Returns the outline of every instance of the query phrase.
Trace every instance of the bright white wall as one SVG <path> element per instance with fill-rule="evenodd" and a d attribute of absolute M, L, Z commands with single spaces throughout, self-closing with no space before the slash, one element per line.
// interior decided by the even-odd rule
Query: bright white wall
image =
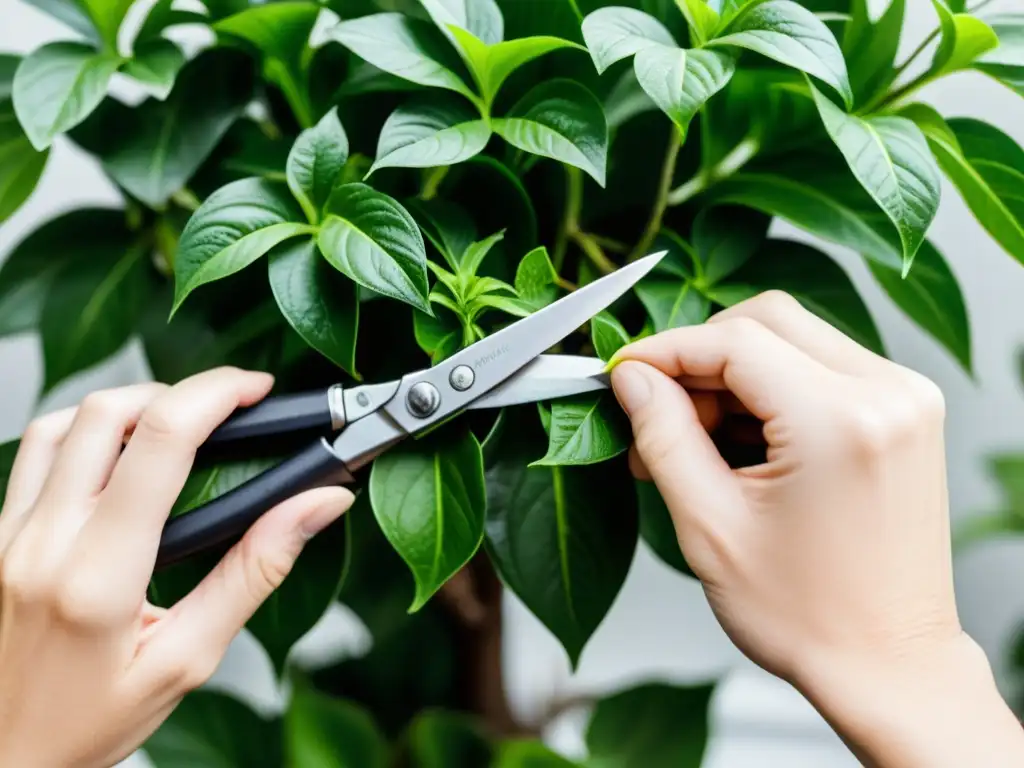
<path fill-rule="evenodd" d="M 507 664 L 515 706 L 525 714 L 537 712 L 549 697 L 603 690 L 656 676 L 689 681 L 727 674 L 715 698 L 714 737 L 707 768 L 786 767 L 830 768 L 857 764 L 796 692 L 744 663 L 714 622 L 699 587 L 669 571 L 642 550 L 623 592 L 585 654 L 577 675 L 570 676 L 561 650 L 540 624 L 513 599 L 508 602 L 509 632 Z M 1024 447 L 1024 394 L 1017 387 L 1012 354 L 1024 340 L 1024 313 L 1019 308 L 1024 289 L 1024 270 L 996 246 L 974 221 L 952 187 L 947 186 L 932 236 L 950 260 L 966 294 L 974 333 L 976 381 L 969 381 L 950 359 L 892 306 L 854 255 L 834 249 L 867 298 L 894 358 L 939 381 L 948 399 L 948 448 L 952 506 L 957 519 L 998 503 L 996 489 L 985 474 L 982 458 L 986 453 Z M 989 653 L 999 672 L 1010 629 L 1024 614 L 1024 592 L 1004 586 L 1023 583 L 1024 545 L 1005 543 L 988 546 L 958 561 L 957 586 L 963 622 Z M 30 202 L 0 229 L 0 255 L 39 221 L 77 205 L 117 201 L 97 167 L 66 143 L 58 142 L 41 184 Z M 36 337 L 0 340 L 0 440 L 17 435 L 30 418 L 41 381 L 41 360 Z M 980 116 L 1024 142 L 1024 102 L 980 76 L 962 75 L 926 91 L 927 99 L 947 114 Z M 250 639 L 241 637 L 213 683 L 237 692 L 269 711 L 278 706 L 269 667 Z M 54 20 L 15 0 L 0 0 L 0 50 L 23 52 L 66 34 Z M 138 349 L 133 346 L 108 364 L 61 389 L 42 406 L 43 411 L 75 402 L 89 389 L 126 384 L 149 376 Z M 360 629 L 338 611 L 302 644 L 307 653 L 365 642 Z M 929 2 L 913 0 L 908 50 L 935 24 Z M 569 717 L 550 734 L 554 742 L 571 753 L 579 748 L 578 718 Z M 1013 0 L 1003 0 L 992 8 L 1010 8 Z"/>

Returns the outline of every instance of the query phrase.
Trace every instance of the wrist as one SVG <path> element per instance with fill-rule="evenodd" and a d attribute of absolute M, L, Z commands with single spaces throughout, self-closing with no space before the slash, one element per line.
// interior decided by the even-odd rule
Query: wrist
<path fill-rule="evenodd" d="M 802 667 L 794 683 L 866 765 L 892 768 L 983 766 L 1024 765 L 1024 731 L 999 693 L 989 663 L 981 648 L 966 634 L 960 633 L 945 639 L 906 645 L 897 652 L 825 654 Z"/>

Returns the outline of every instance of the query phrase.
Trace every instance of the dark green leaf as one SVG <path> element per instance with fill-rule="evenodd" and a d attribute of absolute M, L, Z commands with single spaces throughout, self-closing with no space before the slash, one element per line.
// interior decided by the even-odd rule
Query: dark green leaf
<path fill-rule="evenodd" d="M 285 748 L 286 764 L 291 768 L 387 768 L 388 747 L 371 714 L 357 705 L 319 693 L 307 684 L 301 683 L 296 686 L 285 717 Z"/>
<path fill-rule="evenodd" d="M 637 522 L 633 483 L 622 456 L 612 463 L 588 467 L 527 467 L 527 463 L 543 452 L 546 438 L 530 405 L 509 414 L 495 447 L 494 460 L 487 473 L 488 509 L 486 535 L 490 554 L 505 583 L 561 641 L 574 668 L 590 637 L 602 621 L 623 584 L 633 558 L 637 537 Z"/>
<path fill-rule="evenodd" d="M 557 289 L 556 282 L 558 277 L 545 247 L 541 246 L 532 250 L 525 255 L 517 267 L 514 286 L 519 298 L 534 310 L 538 310 L 551 303 L 557 298 Z"/>
<path fill-rule="evenodd" d="M 213 27 L 217 31 L 248 41 L 266 57 L 277 60 L 289 66 L 297 64 L 306 46 L 320 10 L 318 3 L 299 0 L 254 5 L 219 21 Z"/>
<path fill-rule="evenodd" d="M 504 36 L 504 22 L 501 11 L 495 0 L 419 0 L 440 30 L 450 37 L 453 33 L 452 26 L 470 33 L 485 44 L 490 45 L 500 43 Z"/>
<path fill-rule="evenodd" d="M 476 438 L 468 431 L 456 429 L 388 452 L 374 462 L 370 479 L 371 502 L 382 531 L 412 570 L 417 584 L 416 598 L 409 610 L 418 611 L 442 585 L 463 567 L 476 552 L 482 540 L 487 501 L 484 483 L 482 453 Z"/>
<path fill-rule="evenodd" d="M 456 315 L 447 310 L 435 312 L 433 316 L 414 310 L 414 334 L 420 348 L 431 357 L 431 362 L 435 365 L 458 351 L 462 347 L 463 330 Z"/>
<path fill-rule="evenodd" d="M 211 18 L 202 13 L 174 8 L 174 0 L 157 0 L 148 13 L 141 27 L 134 43 L 137 52 L 139 46 L 159 38 L 164 31 L 175 26 L 189 24 L 207 25 Z"/>
<path fill-rule="evenodd" d="M 27 200 L 34 190 L 41 176 L 49 155 L 48 149 L 38 153 L 24 133 L 9 101 L 0 100 L 0 225 L 8 218 Z"/>
<path fill-rule="evenodd" d="M 606 461 L 626 451 L 633 440 L 629 422 L 615 398 L 609 393 L 598 393 L 557 400 L 552 404 L 548 449 L 544 457 L 533 462 L 529 466 L 567 466 L 588 465 Z"/>
<path fill-rule="evenodd" d="M 82 122 L 99 104 L 106 93 L 109 80 L 122 64 L 122 59 L 114 54 L 98 52 L 93 48 L 82 43 L 61 42 L 44 45 L 22 60 L 15 75 L 12 92 L 15 111 L 32 145 L 40 151 L 49 147 L 55 136 L 65 132 Z"/>
<path fill-rule="evenodd" d="M 657 332 L 661 332 L 669 329 L 703 323 L 710 314 L 709 302 L 694 286 L 691 280 L 665 279 L 658 275 L 652 275 L 639 282 L 634 289 L 652 321 Z"/>
<path fill-rule="evenodd" d="M 695 262 L 699 267 L 698 279 L 705 285 L 712 286 L 720 282 L 745 264 L 756 252 L 766 238 L 771 218 L 754 209 L 731 206 L 717 206 L 703 209 L 694 222 L 693 235 L 693 249 L 696 255 Z"/>
<path fill-rule="evenodd" d="M 411 212 L 426 236 L 453 270 L 456 269 L 464 251 L 476 239 L 476 228 L 471 218 L 459 205 L 445 200 L 435 198 L 429 201 L 413 200 L 409 202 Z"/>
<path fill-rule="evenodd" d="M 426 268 L 426 254 L 422 237 L 414 219 L 397 201 L 363 184 L 354 183 L 337 187 L 328 202 L 325 219 L 319 234 L 320 250 L 331 264 L 360 285 L 409 304 L 430 314 Z"/>
<path fill-rule="evenodd" d="M 935 77 L 967 68 L 984 54 L 996 48 L 999 42 L 995 32 L 987 23 L 967 13 L 954 13 L 950 11 L 944 0 L 931 0 L 940 20 L 941 36 L 940 44 L 935 53 L 929 73 Z"/>
<path fill-rule="evenodd" d="M 448 712 L 428 710 L 419 715 L 409 727 L 407 737 L 411 768 L 483 768 L 491 764 L 492 748 L 475 721 L 466 716 Z"/>
<path fill-rule="evenodd" d="M 629 335 L 620 322 L 613 316 L 605 311 L 591 319 L 591 333 L 593 345 L 598 356 L 603 360 L 608 361 L 619 349 L 630 341 Z"/>
<path fill-rule="evenodd" d="M 126 62 L 124 72 L 147 87 L 156 98 L 163 99 L 170 94 L 177 75 L 186 62 L 185 55 L 175 43 L 163 38 L 154 38 L 136 46 L 133 57 Z"/>
<path fill-rule="evenodd" d="M 175 293 L 174 310 L 178 308 L 191 292 L 201 285 L 224 278 L 241 270 L 285 240 L 316 231 L 310 225 L 297 222 L 303 218 L 296 203 L 282 186 L 258 179 L 244 179 L 222 188 L 208 198 L 192 217 L 182 234 L 175 263 Z"/>
<path fill-rule="evenodd" d="M 639 520 L 640 536 L 661 561 L 686 576 L 695 577 L 684 557 L 672 518 L 659 491 L 653 482 L 637 481 L 636 486 Z"/>
<path fill-rule="evenodd" d="M 308 344 L 352 376 L 358 378 L 355 360 L 359 314 L 359 302 L 355 283 L 342 276 L 322 258 L 314 242 L 303 240 L 282 244 L 271 252 L 268 260 L 270 284 L 281 312 L 295 330 Z"/>
<path fill-rule="evenodd" d="M 523 740 L 502 743 L 493 768 L 579 768 L 578 764 L 572 762 L 552 751 L 539 741 L 529 741 Z"/>
<path fill-rule="evenodd" d="M 793 241 L 769 240 L 747 264 L 728 279 L 711 290 L 710 295 L 714 301 L 725 306 L 731 306 L 768 290 L 779 290 L 790 294 L 808 309 L 859 343 L 880 354 L 885 355 L 884 347 L 877 328 L 865 304 L 845 271 L 826 254 L 808 245 Z M 916 269 L 910 273 L 913 280 Z"/>
<path fill-rule="evenodd" d="M 348 159 L 349 149 L 348 139 L 336 112 L 333 108 L 313 127 L 302 132 L 296 141 L 288 157 L 286 173 L 289 187 L 302 207 L 311 223 L 319 222 L 320 214 L 341 174 Z"/>
<path fill-rule="evenodd" d="M 505 19 L 506 39 L 513 39 L 539 35 L 548 35 L 581 42 L 580 25 L 583 18 L 575 0 L 497 0 Z"/>
<path fill-rule="evenodd" d="M 862 118 L 844 113 L 811 85 L 811 90 L 827 130 L 846 160 L 855 177 L 890 219 L 899 234 L 903 250 L 904 274 L 910 269 L 913 259 L 938 211 L 941 189 L 940 173 L 923 134 L 913 121 L 903 117 L 885 116 Z"/>
<path fill-rule="evenodd" d="M 434 94 L 412 102 L 399 108 L 388 119 L 381 130 L 376 159 L 370 173 L 381 168 L 392 167 L 424 168 L 451 165 L 462 162 L 480 153 L 486 146 L 491 134 L 490 127 L 466 101 L 455 95 Z"/>
<path fill-rule="evenodd" d="M 750 3 L 724 27 L 719 36 L 708 45 L 730 45 L 751 50 L 820 79 L 835 89 L 843 98 L 848 106 L 852 105 L 853 97 L 843 54 L 835 38 L 826 25 L 811 12 L 792 0 L 769 0 Z"/>
<path fill-rule="evenodd" d="M 600 184 L 604 186 L 609 139 L 607 123 L 602 106 L 593 94 L 580 84 L 569 80 L 557 79 L 542 83 L 526 94 L 512 109 L 507 117 L 492 120 L 493 129 L 515 147 L 531 153 L 561 161 L 584 170 Z"/>
<path fill-rule="evenodd" d="M 2 509 L 10 475 L 16 455 L 20 446 L 20 440 L 16 439 L 5 442 L 0 445 L 0 509 Z"/>
<path fill-rule="evenodd" d="M 280 729 L 277 723 L 265 720 L 239 701 L 223 693 L 202 690 L 189 693 L 143 746 L 143 750 L 156 768 L 224 768 L 243 765 L 247 768 L 280 768 L 283 754 Z"/>
<path fill-rule="evenodd" d="M 598 701 L 587 730 L 586 741 L 593 764 L 606 768 L 631 768 L 642 765 L 646 768 L 701 768 L 709 737 L 709 708 L 714 685 L 686 687 L 649 682 Z"/>
<path fill-rule="evenodd" d="M 872 19 L 868 0 L 854 0 L 851 4 L 851 20 L 845 25 L 843 47 L 856 104 L 866 102 L 891 85 L 896 73 L 894 63 L 899 49 L 905 14 L 906 0 L 891 0 L 882 16 L 876 21 Z"/>

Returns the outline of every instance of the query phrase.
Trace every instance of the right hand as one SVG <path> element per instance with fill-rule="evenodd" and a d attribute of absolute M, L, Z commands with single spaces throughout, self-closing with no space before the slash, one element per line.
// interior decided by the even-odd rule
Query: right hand
<path fill-rule="evenodd" d="M 921 705 L 909 692 L 926 676 L 938 695 L 950 695 L 944 674 L 953 666 L 985 696 L 994 689 L 983 654 L 961 630 L 954 597 L 943 434 L 944 402 L 939 388 L 924 377 L 872 353 L 810 313 L 785 293 L 769 292 L 724 311 L 702 325 L 676 329 L 635 342 L 617 353 L 611 382 L 632 423 L 635 439 L 631 460 L 635 475 L 654 481 L 668 506 L 686 559 L 702 583 L 714 613 L 734 643 L 758 665 L 798 686 L 874 762 L 873 739 L 887 727 L 898 742 L 900 713 L 889 712 L 880 699 L 894 703 L 908 693 L 907 708 Z M 764 464 L 732 470 L 707 432 L 721 419 L 723 397 L 729 398 L 762 422 L 767 452 Z M 956 764 L 953 750 L 928 756 L 908 748 L 886 765 L 993 765 L 976 757 Z M 874 713 L 886 713 L 887 722 L 875 722 Z M 952 713 L 933 713 L 939 721 Z"/>

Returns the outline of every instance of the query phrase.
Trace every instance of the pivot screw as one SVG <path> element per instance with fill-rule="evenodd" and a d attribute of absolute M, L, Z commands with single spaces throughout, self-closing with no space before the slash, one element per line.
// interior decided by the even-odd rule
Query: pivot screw
<path fill-rule="evenodd" d="M 459 365 L 452 370 L 449 379 L 451 386 L 458 391 L 467 391 L 473 384 L 475 379 L 475 375 L 472 369 L 466 365 Z"/>
<path fill-rule="evenodd" d="M 407 397 L 407 408 L 412 415 L 418 418 L 427 418 L 440 407 L 441 397 L 438 389 L 428 382 L 422 381 L 410 388 Z"/>

